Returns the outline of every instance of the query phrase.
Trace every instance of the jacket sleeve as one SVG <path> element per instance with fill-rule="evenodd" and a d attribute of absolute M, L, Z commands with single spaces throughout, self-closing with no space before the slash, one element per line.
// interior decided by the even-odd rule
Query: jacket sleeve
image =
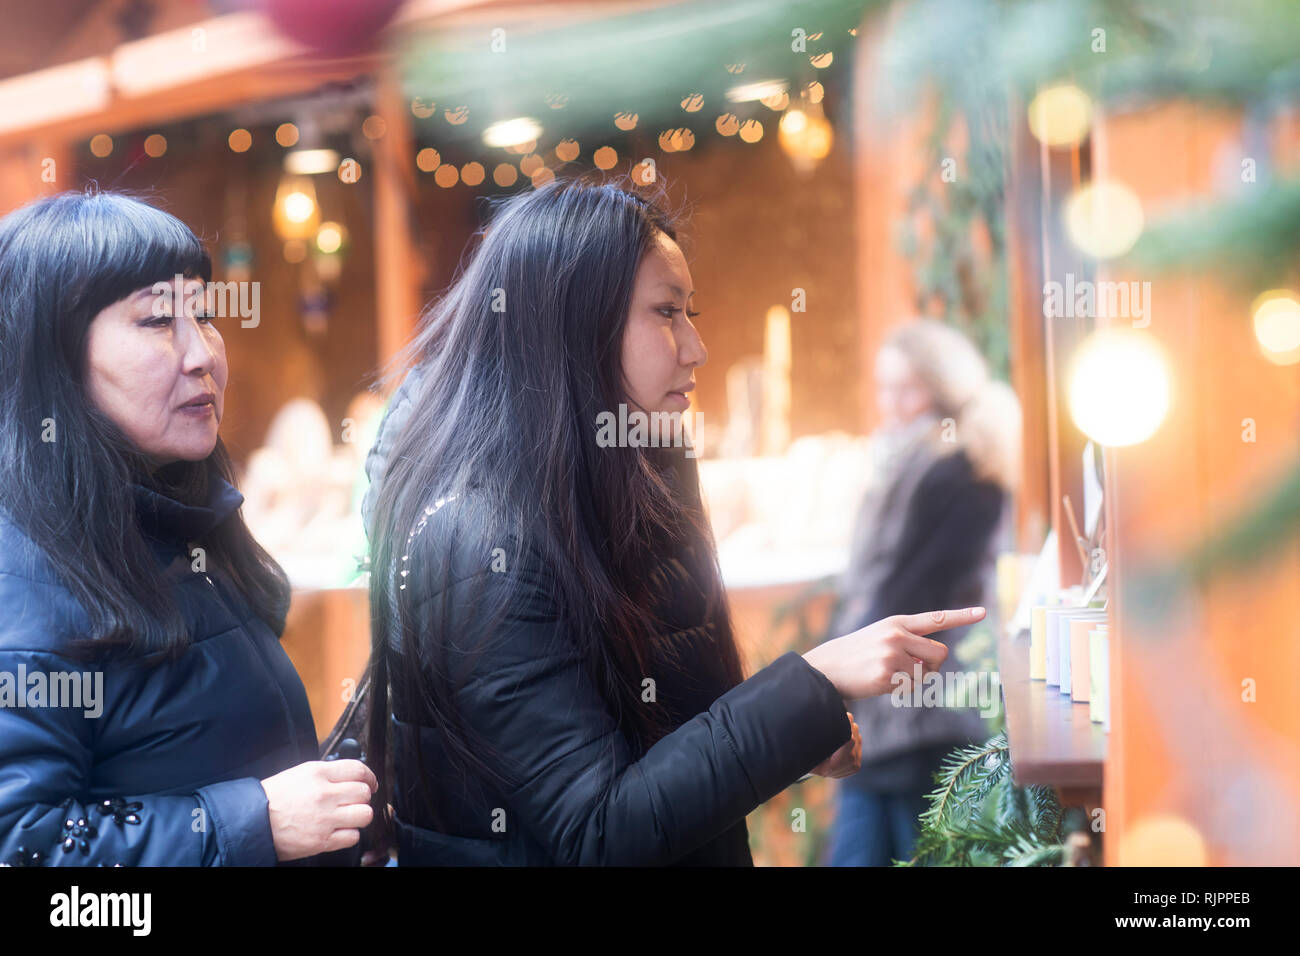
<path fill-rule="evenodd" d="M 101 730 L 97 719 L 84 710 L 65 706 L 0 706 L 0 862 L 15 865 L 126 866 L 271 865 L 276 863 L 265 794 L 258 779 L 250 778 L 212 784 L 189 794 L 126 794 L 99 803 L 84 798 L 95 758 L 95 742 Z M 83 673 L 87 668 L 47 652 L 0 649 L 0 675 L 16 675 Z"/>
<path fill-rule="evenodd" d="M 651 865 L 671 863 L 707 842 L 821 762 L 851 737 L 845 704 L 829 680 L 792 651 L 721 696 L 707 709 L 656 742 L 640 759 L 633 759 L 627 742 L 588 672 L 560 612 L 550 598 L 544 570 L 537 564 L 510 576 L 488 572 L 473 578 L 526 595 L 508 614 L 482 653 L 455 655 L 466 662 L 455 704 L 466 723 L 491 744 L 515 775 L 506 810 L 506 827 L 521 826 L 548 850 L 553 860 L 562 865 Z M 472 578 L 451 585 L 448 606 L 473 606 L 476 601 L 454 591 L 475 586 Z"/>
<path fill-rule="evenodd" d="M 940 605 L 952 599 L 949 595 L 953 582 L 965 578 L 984 556 L 1000 519 L 1004 495 L 996 485 L 974 479 L 964 455 L 954 454 L 938 459 L 919 483 L 910 501 L 891 570 L 878 586 L 867 618 L 859 627 L 891 615 L 941 609 Z M 935 639 L 944 640 L 946 635 L 940 633 Z"/>

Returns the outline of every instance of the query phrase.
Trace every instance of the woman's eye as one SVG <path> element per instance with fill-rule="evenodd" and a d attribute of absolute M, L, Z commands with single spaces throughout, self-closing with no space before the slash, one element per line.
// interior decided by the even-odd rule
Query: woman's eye
<path fill-rule="evenodd" d="M 681 310 L 675 307 L 666 306 L 664 307 L 659 307 L 655 310 L 657 311 L 666 318 L 671 319 L 675 314 Z"/>
<path fill-rule="evenodd" d="M 195 315 L 195 319 L 206 324 L 210 324 L 218 318 L 217 314 L 206 313 Z"/>

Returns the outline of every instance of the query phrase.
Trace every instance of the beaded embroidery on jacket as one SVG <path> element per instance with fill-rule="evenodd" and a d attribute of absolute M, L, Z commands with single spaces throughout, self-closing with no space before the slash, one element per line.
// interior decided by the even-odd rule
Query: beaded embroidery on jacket
<path fill-rule="evenodd" d="M 411 544 L 416 536 L 423 531 L 429 519 L 446 504 L 456 499 L 456 494 L 448 497 L 437 499 L 432 506 L 425 506 L 423 514 L 416 527 L 408 535 L 406 553 L 400 558 L 404 566 L 409 560 Z M 409 575 L 409 568 L 403 567 L 399 572 L 400 577 L 405 578 Z M 401 583 L 398 590 L 406 590 L 406 583 Z"/>

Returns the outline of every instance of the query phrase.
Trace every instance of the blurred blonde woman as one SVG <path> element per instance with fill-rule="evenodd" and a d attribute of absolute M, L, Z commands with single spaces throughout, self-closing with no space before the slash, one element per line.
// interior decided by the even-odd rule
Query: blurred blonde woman
<path fill-rule="evenodd" d="M 891 333 L 877 354 L 875 378 L 881 425 L 871 438 L 873 475 L 856 520 L 849 568 L 842 582 L 831 634 L 846 633 L 872 620 L 927 608 L 983 604 L 1004 509 L 1019 472 L 1021 423 L 1018 401 L 1009 387 L 990 378 L 986 364 L 976 348 L 953 326 L 930 319 L 909 321 Z M 853 713 L 862 733 L 862 769 L 840 782 L 828 863 L 841 866 L 883 866 L 911 856 L 925 794 L 932 790 L 932 774 L 952 749 L 986 737 L 979 712 L 970 708 L 892 706 L 889 694 L 855 704 Z M 935 636 L 951 648 L 960 642 L 968 628 L 962 627 Z M 950 653 L 941 671 L 963 667 Z"/>

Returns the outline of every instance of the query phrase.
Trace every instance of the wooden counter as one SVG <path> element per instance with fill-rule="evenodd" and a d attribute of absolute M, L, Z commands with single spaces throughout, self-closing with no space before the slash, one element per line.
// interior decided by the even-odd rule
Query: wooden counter
<path fill-rule="evenodd" d="M 1002 636 L 998 643 L 998 661 L 1005 701 L 1007 731 L 1013 764 L 1013 780 L 1018 785 L 1050 785 L 1061 791 L 1063 802 L 1079 805 L 1099 805 L 1107 750 L 1107 735 L 1100 724 L 1090 722 L 1088 703 L 1076 702 L 1041 680 L 1031 680 L 1029 676 L 1029 636 L 1027 632 L 1018 637 Z"/>

